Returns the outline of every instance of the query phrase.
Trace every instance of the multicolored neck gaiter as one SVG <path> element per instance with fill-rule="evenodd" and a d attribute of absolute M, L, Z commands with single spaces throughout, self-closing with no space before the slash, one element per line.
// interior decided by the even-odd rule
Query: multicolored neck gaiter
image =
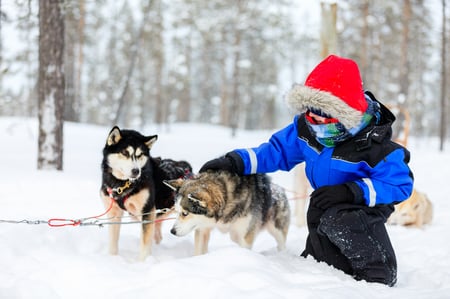
<path fill-rule="evenodd" d="M 335 147 L 339 143 L 345 141 L 354 136 L 363 129 L 369 125 L 374 116 L 379 120 L 379 112 L 380 108 L 378 103 L 371 100 L 370 98 L 366 97 L 368 103 L 368 107 L 361 120 L 358 126 L 348 129 L 343 126 L 340 122 L 327 123 L 323 124 L 314 124 L 307 120 L 306 122 L 311 133 L 316 139 L 320 143 L 326 147 Z"/>

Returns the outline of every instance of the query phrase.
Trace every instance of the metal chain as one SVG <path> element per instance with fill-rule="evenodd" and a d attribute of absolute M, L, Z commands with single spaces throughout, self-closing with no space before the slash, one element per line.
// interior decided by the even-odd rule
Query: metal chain
<path fill-rule="evenodd" d="M 23 219 L 25 220 L 18 220 L 20 221 L 12 220 L 0 220 L 0 223 L 19 224 L 31 224 L 35 225 L 44 224 L 48 224 L 48 221 L 44 220 L 29 220 Z"/>
<path fill-rule="evenodd" d="M 35 225 L 46 224 L 53 227 L 70 226 L 95 226 L 102 227 L 106 225 L 131 224 L 140 224 L 155 223 L 175 219 L 174 217 L 151 220 L 121 221 L 108 221 L 119 217 L 98 218 L 94 217 L 86 217 L 88 218 L 74 219 L 62 219 L 56 218 L 49 220 L 29 220 L 25 219 L 21 220 L 1 220 L 0 218 L 0 223 L 17 224 L 24 224 Z M 145 215 L 154 214 L 164 214 L 169 213 L 173 209 L 165 208 L 163 209 L 159 209 L 152 212 L 142 214 L 133 216 L 134 215 L 124 216 L 119 219 L 126 218 L 132 218 L 141 217 Z M 92 221 L 86 221 L 93 218 L 97 219 Z"/>

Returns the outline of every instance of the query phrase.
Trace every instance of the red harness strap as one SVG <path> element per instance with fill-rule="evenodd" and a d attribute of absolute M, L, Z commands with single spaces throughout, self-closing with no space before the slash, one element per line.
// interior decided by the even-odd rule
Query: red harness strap
<path fill-rule="evenodd" d="M 125 203 L 129 196 L 128 195 L 123 197 L 114 197 L 114 189 L 110 187 L 107 187 L 106 189 L 110 198 L 118 204 L 120 208 L 126 211 L 125 204 Z M 120 194 L 123 192 L 122 189 L 118 189 L 120 190 L 115 192 L 118 194 Z"/>

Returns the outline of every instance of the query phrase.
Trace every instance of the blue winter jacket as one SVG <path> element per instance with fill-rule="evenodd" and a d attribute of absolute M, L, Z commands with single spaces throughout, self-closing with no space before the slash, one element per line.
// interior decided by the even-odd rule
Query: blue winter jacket
<path fill-rule="evenodd" d="M 392 130 L 391 126 L 396 117 L 386 108 L 381 103 L 381 119 L 378 124 L 372 123 L 351 139 L 339 144 L 335 148 L 325 147 L 318 142 L 309 131 L 304 114 L 295 116 L 293 123 L 273 134 L 268 142 L 264 143 L 257 147 L 248 149 L 238 149 L 234 151 L 241 157 L 243 162 L 244 174 L 262 173 L 273 172 L 279 170 L 289 171 L 298 163 L 305 162 L 306 175 L 313 189 L 328 185 L 346 184 L 355 195 L 355 202 L 365 204 L 370 207 L 380 204 L 394 204 L 409 198 L 412 192 L 413 184 L 413 175 L 408 166 L 410 154 L 405 148 L 391 141 Z"/>

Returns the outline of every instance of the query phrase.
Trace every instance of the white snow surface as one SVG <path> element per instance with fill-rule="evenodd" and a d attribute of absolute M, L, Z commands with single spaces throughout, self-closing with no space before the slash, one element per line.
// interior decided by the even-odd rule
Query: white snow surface
<path fill-rule="evenodd" d="M 173 219 L 163 223 L 163 242 L 153 246 L 153 254 L 143 262 L 138 262 L 140 225 L 136 224 L 122 225 L 118 256 L 108 255 L 107 228 L 94 226 L 51 227 L 46 224 L 16 224 L 0 222 L 0 298 L 235 298 L 329 298 L 338 299 L 361 298 L 393 298 L 397 299 L 450 298 L 450 201 L 447 197 L 447 184 L 450 177 L 450 151 L 438 152 L 437 140 L 410 138 L 411 166 L 415 176 L 415 187 L 429 196 L 434 206 L 434 218 L 431 224 L 420 229 L 397 226 L 387 226 L 398 259 L 398 283 L 392 288 L 379 284 L 353 280 L 350 276 L 323 263 L 298 257 L 304 247 L 307 231 L 305 227 L 297 227 L 293 219 L 289 232 L 286 251 L 278 252 L 274 238 L 264 232 L 258 236 L 252 250 L 241 248 L 230 240 L 229 236 L 216 231 L 212 233 L 208 254 L 193 257 L 193 233 L 183 238 L 169 234 Z M 37 171 L 37 121 L 33 119 L 13 118 L 0 118 L 0 162 L 2 173 L 0 181 L 0 220 L 46 220 L 54 218 L 78 219 L 98 215 L 106 211 L 99 197 L 101 178 L 100 166 L 103 146 L 111 128 L 80 124 L 64 123 L 64 171 Z M 154 156 L 188 160 L 197 172 L 204 162 L 235 148 L 256 146 L 268 139 L 273 131 L 238 131 L 237 137 L 231 138 L 230 130 L 221 127 L 196 124 L 173 124 L 169 128 L 149 127 L 141 131 L 145 135 L 159 134 L 159 138 L 151 151 Z M 274 181 L 288 190 L 293 190 L 293 173 L 277 172 L 271 175 Z"/>

